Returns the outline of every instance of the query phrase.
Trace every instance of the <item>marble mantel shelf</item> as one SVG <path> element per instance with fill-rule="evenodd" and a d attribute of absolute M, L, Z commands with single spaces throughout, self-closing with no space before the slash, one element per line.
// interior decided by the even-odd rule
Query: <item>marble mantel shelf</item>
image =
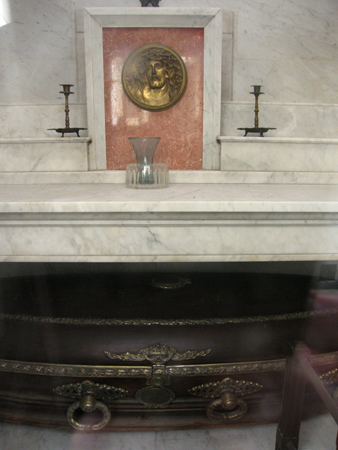
<path fill-rule="evenodd" d="M 0 213 L 14 213 L 18 214 L 27 213 L 73 213 L 76 220 L 76 213 L 96 213 L 100 212 L 115 213 L 129 212 L 134 213 L 175 213 L 192 212 L 201 213 L 244 212 L 248 213 L 261 212 L 324 213 L 338 213 L 338 186 L 312 185 L 222 184 L 177 184 L 165 189 L 128 189 L 122 184 L 71 184 L 67 185 L 5 185 L 0 188 Z"/>
<path fill-rule="evenodd" d="M 168 189 L 150 190 L 138 190 L 128 189 L 122 184 L 72 184 L 66 185 L 2 185 L 0 192 L 0 261 L 110 261 L 114 262 L 207 261 L 338 260 L 338 186 L 310 185 L 293 185 L 181 184 L 171 185 Z"/>

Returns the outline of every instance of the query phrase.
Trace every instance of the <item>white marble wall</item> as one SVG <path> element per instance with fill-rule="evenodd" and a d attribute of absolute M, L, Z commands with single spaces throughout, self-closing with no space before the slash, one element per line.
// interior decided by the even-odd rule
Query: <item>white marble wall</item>
<path fill-rule="evenodd" d="M 240 135 L 236 128 L 253 124 L 253 97 L 249 93 L 251 84 L 263 84 L 265 95 L 260 97 L 261 125 L 278 127 L 273 136 L 338 138 L 338 90 L 337 3 L 332 0 L 283 0 L 185 0 L 183 5 L 181 0 L 161 0 L 160 7 L 220 7 L 233 13 L 233 25 L 225 23 L 223 43 L 222 135 Z M 83 38 L 80 10 L 84 7 L 99 6 L 121 7 L 121 0 L 10 0 L 12 23 L 0 28 L 0 52 L 1 56 L 0 73 L 0 137 L 32 137 L 53 136 L 46 128 L 59 126 L 62 115 L 63 95 L 59 94 L 59 83 L 74 83 L 75 94 L 71 98 L 71 126 L 86 126 L 86 112 Z M 123 0 L 123 6 L 137 8 L 140 4 L 139 0 Z"/>
<path fill-rule="evenodd" d="M 338 172 L 338 161 L 337 157 L 338 149 L 338 139 L 315 139 L 256 137 L 248 136 L 246 137 L 224 137 L 220 138 L 221 146 L 221 170 L 228 171 L 266 172 L 282 173 L 294 172 L 294 178 L 296 174 L 309 173 L 316 174 L 320 172 L 330 174 Z M 316 175 L 311 182 L 315 183 Z"/>
<path fill-rule="evenodd" d="M 50 177 L 50 172 L 61 171 L 65 172 L 88 171 L 88 151 L 89 139 L 76 137 L 74 138 L 65 138 L 61 139 L 56 137 L 55 138 L 23 139 L 21 138 L 0 140 L 0 149 L 1 173 L 40 172 L 47 172 Z"/>

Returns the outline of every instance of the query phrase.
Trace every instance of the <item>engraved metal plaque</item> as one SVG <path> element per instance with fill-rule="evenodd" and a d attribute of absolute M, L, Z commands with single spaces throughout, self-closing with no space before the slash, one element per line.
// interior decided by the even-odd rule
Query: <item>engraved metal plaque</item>
<path fill-rule="evenodd" d="M 166 46 L 158 44 L 148 44 L 137 49 L 130 54 L 125 62 L 122 72 L 122 82 L 125 93 L 134 104 L 143 109 L 153 111 L 159 111 L 167 109 L 176 104 L 182 97 L 186 89 L 187 83 L 187 73 L 185 65 L 179 54 L 172 49 Z"/>
<path fill-rule="evenodd" d="M 135 396 L 138 401 L 147 407 L 158 408 L 164 407 L 171 403 L 175 398 L 175 393 L 171 389 L 161 386 L 147 386 L 137 391 Z"/>

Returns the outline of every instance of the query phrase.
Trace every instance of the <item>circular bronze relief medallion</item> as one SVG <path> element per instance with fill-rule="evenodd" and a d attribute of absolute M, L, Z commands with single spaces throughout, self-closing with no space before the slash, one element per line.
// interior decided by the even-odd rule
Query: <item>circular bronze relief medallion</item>
<path fill-rule="evenodd" d="M 179 101 L 183 95 L 185 91 L 187 83 L 187 73 L 185 65 L 182 59 L 177 52 L 166 46 L 158 44 L 148 44 L 137 49 L 130 54 L 125 62 L 122 72 L 122 82 L 124 90 L 131 101 L 140 108 L 153 111 L 160 111 L 171 107 Z"/>

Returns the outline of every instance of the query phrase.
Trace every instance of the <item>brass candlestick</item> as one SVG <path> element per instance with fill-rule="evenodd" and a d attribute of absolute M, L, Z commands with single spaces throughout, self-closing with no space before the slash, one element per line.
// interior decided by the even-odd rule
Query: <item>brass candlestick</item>
<path fill-rule="evenodd" d="M 255 119 L 254 124 L 255 128 L 258 128 L 259 126 L 259 120 L 258 115 L 259 111 L 258 106 L 258 101 L 259 95 L 265 94 L 264 93 L 260 91 L 261 87 L 260 85 L 253 85 L 252 87 L 254 88 L 254 92 L 251 92 L 251 94 L 255 95 L 255 111 L 254 109 L 255 115 Z"/>
<path fill-rule="evenodd" d="M 57 128 L 47 129 L 50 130 L 54 130 L 59 133 L 61 133 L 63 138 L 65 133 L 76 133 L 79 138 L 79 131 L 81 130 L 85 130 L 88 128 L 80 128 L 76 127 L 71 128 L 70 126 L 69 111 L 70 111 L 69 106 L 69 96 L 70 94 L 74 94 L 74 92 L 71 92 L 71 87 L 73 87 L 73 85 L 69 84 L 61 84 L 59 85 L 63 87 L 63 90 L 58 93 L 64 94 L 65 100 L 65 128 Z"/>
<path fill-rule="evenodd" d="M 62 86 L 63 86 L 63 91 L 59 91 L 59 93 L 64 94 L 65 98 L 65 128 L 68 129 L 70 128 L 69 111 L 69 100 L 68 102 L 69 96 L 70 94 L 74 94 L 74 92 L 72 92 L 71 93 L 70 88 L 74 86 L 69 84 L 59 85 Z"/>
<path fill-rule="evenodd" d="M 254 127 L 252 128 L 246 128 L 248 127 L 242 128 L 238 128 L 238 130 L 245 130 L 245 135 L 246 137 L 248 133 L 259 133 L 261 137 L 264 137 L 264 133 L 270 130 L 277 129 L 275 128 L 259 127 L 259 119 L 258 115 L 259 111 L 258 103 L 258 99 L 260 95 L 264 94 L 264 92 L 261 92 L 261 85 L 251 85 L 253 86 L 250 86 L 254 88 L 253 92 L 249 92 L 255 96 L 255 107 L 254 111 L 255 115 L 254 120 Z"/>

